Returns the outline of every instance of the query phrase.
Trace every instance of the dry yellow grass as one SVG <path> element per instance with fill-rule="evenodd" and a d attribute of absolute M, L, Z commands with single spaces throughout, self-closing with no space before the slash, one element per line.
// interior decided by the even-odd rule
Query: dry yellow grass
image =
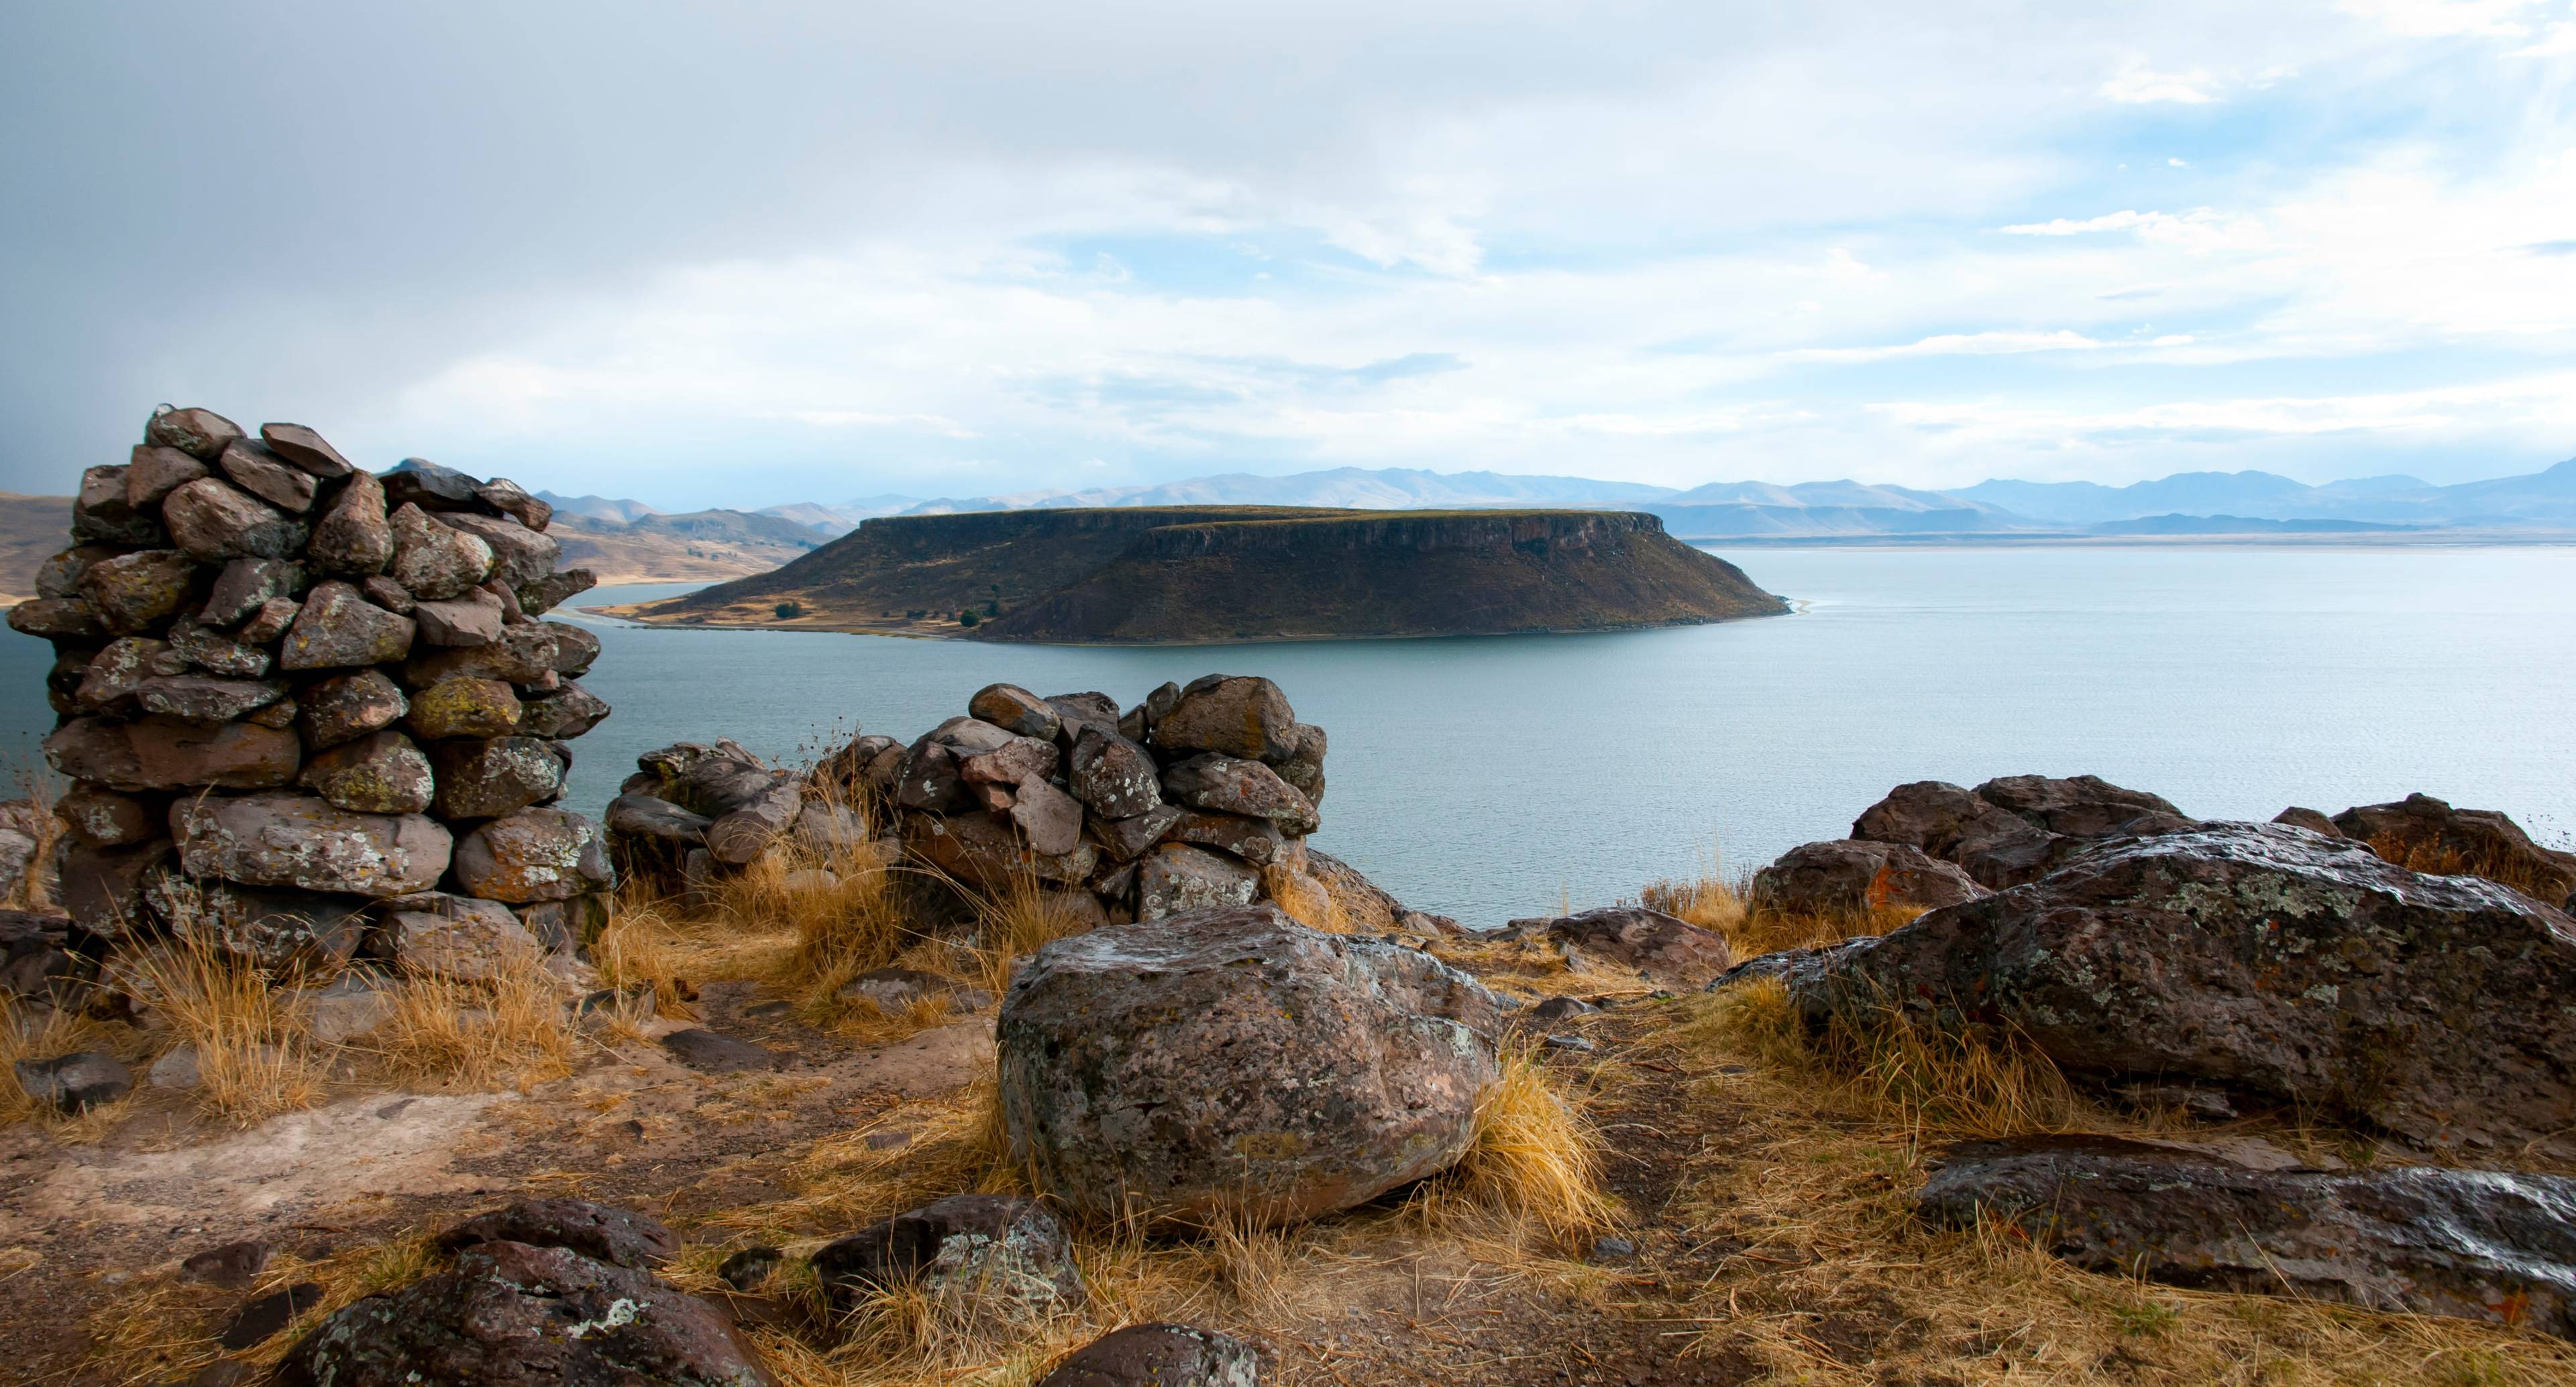
<path fill-rule="evenodd" d="M 1536 1222 L 1562 1242 L 1609 1227 L 1614 1209 L 1601 1190 L 1599 1137 L 1578 1099 L 1566 1093 L 1546 1064 L 1525 1045 L 1504 1052 L 1499 1080 L 1479 1100 L 1471 1146 L 1459 1165 L 1442 1179 L 1472 1204 Z"/>
<path fill-rule="evenodd" d="M 309 1041 L 284 982 L 275 987 L 261 971 L 213 947 L 202 929 L 126 956 L 128 975 L 145 995 L 141 998 L 169 1027 L 179 1043 L 194 1048 L 199 1079 L 193 1098 L 210 1116 L 246 1128 L 278 1113 L 313 1106 L 326 1092 Z"/>
<path fill-rule="evenodd" d="M 425 977 L 408 979 L 393 992 L 390 1016 L 364 1043 L 368 1051 L 397 1079 L 408 1084 L 477 1089 L 529 1085 L 571 1073 L 581 1044 L 566 1014 L 570 995 L 549 973 L 515 974 L 479 984 Z"/>
<path fill-rule="evenodd" d="M 39 812 L 30 826 L 35 828 L 36 849 L 20 882 L 0 899 L 0 908 L 41 911 L 53 909 L 55 904 L 45 889 L 45 865 L 51 861 L 58 840 L 65 829 L 52 812 L 63 787 L 62 778 L 43 762 L 30 756 L 20 760 L 12 778 L 17 797 L 34 806 Z"/>
<path fill-rule="evenodd" d="M 0 1122 L 37 1121 L 51 1124 L 59 1134 L 74 1140 L 113 1119 L 122 1103 L 110 1105 L 74 1119 L 29 1097 L 17 1079 L 14 1065 L 21 1060 L 39 1060 L 86 1050 L 116 1050 L 119 1039 L 110 1029 L 75 1012 L 29 1006 L 12 997 L 0 996 Z"/>
<path fill-rule="evenodd" d="M 1845 911 L 1787 912 L 1756 903 L 1748 874 L 1729 876 L 1713 857 L 1696 876 L 1651 882 L 1640 891 L 1640 903 L 1722 935 L 1739 961 L 1784 949 L 1828 945 L 1851 938 L 1884 934 L 1923 913 L 1921 907 L 1898 903 Z"/>

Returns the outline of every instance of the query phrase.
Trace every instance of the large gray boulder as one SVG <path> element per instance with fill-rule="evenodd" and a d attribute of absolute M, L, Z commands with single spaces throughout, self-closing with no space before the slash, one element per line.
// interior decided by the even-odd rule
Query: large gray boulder
<path fill-rule="evenodd" d="M 398 896 L 429 889 L 449 867 L 453 843 L 446 827 L 420 814 L 366 814 L 343 810 L 316 796 L 270 792 L 227 798 L 184 798 L 173 808 L 172 819 L 183 868 L 191 877 L 214 877 L 241 884 L 382 897 Z"/>
<path fill-rule="evenodd" d="M 1756 907 L 1786 912 L 1825 915 L 1863 912 L 1883 906 L 1911 905 L 1934 908 L 1977 899 L 1990 893 L 1954 864 L 1934 858 L 1909 845 L 1848 839 L 1804 844 L 1755 874 L 1750 897 Z"/>
<path fill-rule="evenodd" d="M 2558 910 L 2480 878 L 2422 876 L 2384 861 L 2363 845 L 2286 826 L 2229 823 L 2096 845 L 2037 883 L 1931 913 L 1882 937 L 1764 957 L 1719 980 L 1781 976 L 1811 1026 L 1872 1023 L 1890 1003 L 1940 1027 L 1972 1022 L 2009 1026 L 2074 1073 L 2191 1082 L 2359 1121 L 2432 1146 L 2556 1143 L 2576 1124 L 2576 922 Z"/>
<path fill-rule="evenodd" d="M 1000 1093 L 1015 1165 L 1028 1171 L 1040 1192 L 1087 1216 L 1199 1223 L 1231 1215 L 1280 1224 L 1345 1209 L 1450 1166 L 1468 1150 L 1478 1100 L 1497 1075 L 1498 1004 L 1479 982 L 1416 950 L 1305 929 L 1270 905 L 1193 912 L 1150 923 L 1106 927 L 1046 945 L 1019 970 L 1002 1005 L 998 1027 Z"/>
<path fill-rule="evenodd" d="M 2489 1171 L 2396 1167 L 2354 1172 L 2255 1168 L 2178 1145 L 2076 1135 L 1973 1143 L 1951 1148 L 1917 1197 L 1918 1215 L 1938 1226 L 1970 1230 L 1993 1220 L 2017 1226 L 2056 1255 L 2092 1271 L 2198 1288 L 2342 1302 L 2374 1309 L 2519 1324 L 2562 1337 L 2576 1337 L 2576 1178 Z"/>
<path fill-rule="evenodd" d="M 453 1267 L 393 1292 L 367 1296 L 328 1317 L 288 1351 L 269 1380 L 279 1387 L 416 1387 L 428 1381 L 488 1387 L 774 1387 L 775 1380 L 721 1311 L 646 1272 L 597 1262 L 569 1249 L 487 1240 L 463 1248 Z"/>

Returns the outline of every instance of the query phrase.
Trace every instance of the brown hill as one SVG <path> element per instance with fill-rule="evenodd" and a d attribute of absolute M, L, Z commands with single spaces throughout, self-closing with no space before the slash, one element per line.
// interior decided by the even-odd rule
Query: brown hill
<path fill-rule="evenodd" d="M 1786 606 L 1726 562 L 1672 539 L 1649 514 L 1582 511 L 1401 512 L 1209 507 L 1023 511 L 877 519 L 784 568 L 630 612 L 642 620 L 691 624 L 795 625 L 1034 642 L 1143 644 L 1589 630 L 1707 622 L 1782 612 Z M 967 629 L 958 613 L 972 609 L 980 619 Z"/>
<path fill-rule="evenodd" d="M 68 545 L 73 498 L 68 496 L 43 496 L 0 492 L 0 600 L 17 601 L 35 595 L 35 572 L 45 559 Z"/>

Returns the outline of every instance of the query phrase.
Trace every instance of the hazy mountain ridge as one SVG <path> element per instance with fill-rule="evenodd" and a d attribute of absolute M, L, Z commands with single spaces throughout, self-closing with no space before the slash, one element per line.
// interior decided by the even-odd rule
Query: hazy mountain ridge
<path fill-rule="evenodd" d="M 2312 485 L 2265 472 L 2183 473 L 2117 488 L 2086 482 L 2044 483 L 1994 479 L 1950 493 L 2042 524 L 2084 526 L 2178 515 L 2273 520 L 2341 520 L 2405 526 L 2459 528 L 2576 528 L 2576 458 L 2534 474 L 2439 486 L 2406 476 L 2383 476 Z"/>

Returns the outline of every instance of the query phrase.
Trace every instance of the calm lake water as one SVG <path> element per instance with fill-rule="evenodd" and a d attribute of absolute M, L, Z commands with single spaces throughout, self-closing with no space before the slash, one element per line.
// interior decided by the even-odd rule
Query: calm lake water
<path fill-rule="evenodd" d="M 1323 832 L 1316 838 L 1414 905 L 1485 925 L 1558 906 L 1604 903 L 1721 855 L 1728 866 L 1758 865 L 1799 842 L 1835 836 L 1894 783 L 1930 777 L 1970 784 L 2001 773 L 2091 774 L 2161 793 L 2195 816 L 2266 818 L 2292 802 L 2331 811 L 2420 789 L 2469 806 L 2505 809 L 2546 842 L 2568 843 L 2576 809 L 2576 548 L 2338 550 L 2256 548 L 1750 549 L 1727 551 L 1757 582 L 1802 604 L 1792 617 L 1619 634 L 1150 649 L 1047 648 L 804 633 L 658 630 L 576 615 L 601 633 L 606 652 L 586 684 L 615 705 L 616 715 L 578 743 L 573 802 L 596 811 L 645 749 L 729 735 L 764 756 L 796 758 L 866 728 L 909 738 L 962 709 L 974 689 L 1004 679 L 1048 693 L 1098 689 L 1130 704 L 1160 682 L 1215 672 L 1269 675 L 1331 739 Z M 9 632 L 0 652 L 0 731 L 29 759 L 52 718 L 41 697 L 44 645 Z M 606 605 L 686 588 L 608 588 L 583 600 Z"/>

